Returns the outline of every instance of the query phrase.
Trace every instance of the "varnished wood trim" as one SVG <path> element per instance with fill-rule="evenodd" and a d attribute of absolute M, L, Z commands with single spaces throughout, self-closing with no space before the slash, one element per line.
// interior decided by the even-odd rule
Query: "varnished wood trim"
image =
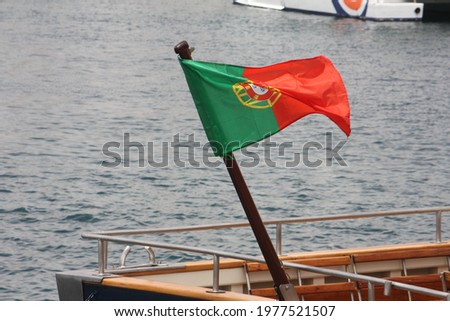
<path fill-rule="evenodd" d="M 284 261 L 291 263 L 295 263 L 319 267 L 342 266 L 349 265 L 351 261 L 349 256 L 339 256 L 337 257 L 332 257 L 314 258 L 292 259 L 286 258 Z M 250 272 L 263 271 L 267 271 L 268 269 L 267 265 L 262 263 L 247 263 L 247 271 Z"/>
<path fill-rule="evenodd" d="M 118 277 L 116 278 L 105 278 L 102 283 L 102 285 L 114 287 L 123 288 L 161 293 L 190 298 L 193 298 L 199 300 L 224 301 L 252 301 L 269 300 L 271 299 L 231 292 L 219 293 L 207 293 L 209 289 L 201 287 L 184 285 L 148 280 L 125 277 Z"/>

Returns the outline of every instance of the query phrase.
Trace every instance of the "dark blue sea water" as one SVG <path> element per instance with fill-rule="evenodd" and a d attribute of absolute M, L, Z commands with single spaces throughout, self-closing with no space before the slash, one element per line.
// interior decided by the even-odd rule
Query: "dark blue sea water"
<path fill-rule="evenodd" d="M 207 142 L 173 49 L 176 43 L 186 39 L 195 48 L 194 58 L 248 66 L 265 65 L 285 60 L 325 55 L 333 61 L 347 86 L 352 112 L 352 134 L 348 140 L 331 121 L 322 116 L 308 116 L 272 138 L 273 144 L 292 143 L 283 155 L 274 147 L 268 162 L 266 150 L 262 146 L 249 148 L 260 160 L 251 166 L 255 159 L 239 153 L 237 157 L 243 164 L 242 170 L 264 219 L 450 205 L 450 23 L 371 22 L 266 10 L 232 5 L 230 0 L 198 1 L 106 1 L 2 0 L 0 9 L 0 300 L 57 300 L 55 271 L 96 267 L 96 243 L 80 240 L 82 231 L 188 225 L 243 221 L 245 217 L 225 168 L 207 166 L 202 159 L 202 146 Z M 378 219 L 346 223 L 308 224 L 295 230 L 296 239 L 286 243 L 287 252 L 434 239 L 434 218 L 419 217 L 414 219 Z M 168 240 L 193 245 L 206 245 L 249 254 L 259 254 L 251 233 L 246 230 L 236 234 L 230 233 L 185 235 L 178 239 L 167 236 Z M 118 153 L 120 167 L 103 167 L 102 163 L 116 160 L 102 153 L 103 145 L 111 141 L 123 144 L 125 135 L 136 145 L 142 144 L 145 153 L 140 155 L 136 146 L 127 156 L 122 148 L 110 149 Z M 338 152 L 346 166 L 326 153 L 326 138 L 332 136 L 332 147 L 346 143 Z M 295 154 L 301 155 L 308 143 L 313 144 L 306 163 L 304 158 L 291 168 L 285 168 Z M 151 166 L 147 161 L 156 154 L 156 162 L 166 155 L 167 166 Z M 444 238 L 450 238 L 450 219 L 444 216 Z M 162 259 L 186 260 L 188 256 L 163 254 Z M 147 143 L 153 144 L 155 152 L 149 156 Z"/>

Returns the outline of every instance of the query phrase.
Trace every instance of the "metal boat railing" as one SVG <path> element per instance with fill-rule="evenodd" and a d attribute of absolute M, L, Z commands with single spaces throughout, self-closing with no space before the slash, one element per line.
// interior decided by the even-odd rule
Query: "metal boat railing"
<path fill-rule="evenodd" d="M 220 292 L 219 286 L 220 258 L 229 258 L 254 262 L 265 263 L 264 259 L 256 257 L 228 252 L 198 247 L 141 240 L 131 238 L 128 236 L 137 235 L 186 232 L 204 230 L 244 227 L 249 226 L 249 222 L 194 226 L 189 227 L 127 230 L 105 231 L 81 234 L 83 239 L 94 239 L 98 241 L 98 274 L 106 276 L 111 273 L 124 272 L 128 271 L 124 268 L 125 257 L 121 257 L 122 268 L 118 270 L 107 270 L 108 242 L 120 243 L 130 245 L 140 245 L 146 247 L 148 252 L 154 255 L 153 248 L 157 248 L 178 251 L 211 255 L 213 259 L 213 287 L 212 292 Z M 405 215 L 407 216 L 423 214 L 435 215 L 436 225 L 435 243 L 442 243 L 442 214 L 450 211 L 450 207 L 436 207 L 407 210 L 370 213 L 361 213 L 319 217 L 295 218 L 265 221 L 265 225 L 276 225 L 277 250 L 281 255 L 282 233 L 282 226 L 287 224 L 343 220 L 352 219 L 397 216 Z M 283 262 L 284 266 L 305 271 L 356 281 L 367 282 L 368 286 L 368 300 L 375 300 L 375 285 L 382 285 L 384 289 L 384 294 L 388 296 L 393 288 L 410 292 L 423 294 L 450 301 L 450 293 L 402 283 L 365 275 L 312 266 L 289 262 Z M 124 250 L 128 253 L 129 247 Z"/>

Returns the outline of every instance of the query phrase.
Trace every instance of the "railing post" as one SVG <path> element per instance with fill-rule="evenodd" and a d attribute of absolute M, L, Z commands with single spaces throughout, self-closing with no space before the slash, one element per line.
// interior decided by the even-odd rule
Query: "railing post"
<path fill-rule="evenodd" d="M 224 293 L 225 291 L 219 289 L 219 280 L 220 262 L 220 258 L 216 253 L 213 257 L 213 286 L 212 290 L 208 290 L 207 292 L 212 293 Z"/>
<path fill-rule="evenodd" d="M 441 243 L 442 241 L 442 211 L 437 211 L 436 214 L 436 243 Z"/>
<path fill-rule="evenodd" d="M 373 283 L 369 281 L 368 284 L 368 301 L 374 301 L 375 299 L 375 288 Z"/>
<path fill-rule="evenodd" d="M 108 246 L 108 242 L 104 240 L 98 240 L 98 269 L 99 275 L 101 275 L 105 274 L 106 267 L 107 267 Z"/>
<path fill-rule="evenodd" d="M 384 295 L 386 296 L 390 296 L 392 291 L 392 281 L 386 281 L 384 284 Z"/>
<path fill-rule="evenodd" d="M 277 223 L 276 226 L 276 248 L 277 254 L 281 256 L 282 254 L 282 225 L 281 223 Z"/>

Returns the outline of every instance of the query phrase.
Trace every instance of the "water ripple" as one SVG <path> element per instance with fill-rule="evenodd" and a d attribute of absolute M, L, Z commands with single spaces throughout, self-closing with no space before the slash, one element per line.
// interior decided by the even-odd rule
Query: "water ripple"
<path fill-rule="evenodd" d="M 330 159 L 330 147 L 325 144 L 326 132 L 332 132 L 333 142 L 347 141 L 340 153 L 347 165 L 308 167 L 301 162 L 295 168 L 286 168 L 287 155 L 271 155 L 276 167 L 261 163 L 256 167 L 243 167 L 242 171 L 263 218 L 302 217 L 404 208 L 449 205 L 450 185 L 449 70 L 450 25 L 435 23 L 378 23 L 248 8 L 232 5 L 230 1 L 186 0 L 161 4 L 155 1 L 62 1 L 40 0 L 28 2 L 5 0 L 0 4 L 0 146 L 0 243 L 0 274 L 5 275 L 0 288 L 0 300 L 57 300 L 54 272 L 72 269 L 96 267 L 96 244 L 79 238 L 82 231 L 237 222 L 246 218 L 225 167 L 192 166 L 188 163 L 182 168 L 175 164 L 175 156 L 188 161 L 193 152 L 201 163 L 202 149 L 187 140 L 192 133 L 202 147 L 207 141 L 172 46 L 184 38 L 197 48 L 195 58 L 240 65 L 263 65 L 291 59 L 324 55 L 332 59 L 345 81 L 352 109 L 352 134 L 348 141 L 328 119 L 319 115 L 309 116 L 273 137 L 273 143 L 294 142 L 290 152 L 303 156 L 302 149 L 307 142 L 316 142 L 325 147 L 308 156 L 325 162 Z M 295 237 L 283 241 L 285 251 L 307 251 L 434 239 L 434 220 L 424 217 L 409 219 L 395 217 L 379 220 L 306 224 L 286 227 L 283 233 Z M 158 240 L 200 246 L 208 245 L 223 250 L 260 255 L 249 227 L 232 231 L 157 236 Z M 107 142 L 124 143 L 124 133 L 129 133 L 131 141 L 143 144 L 145 156 L 133 147 L 126 158 L 122 144 L 114 158 L 104 156 L 102 149 Z M 159 250 L 158 259 L 181 261 L 204 259 L 200 256 Z M 148 142 L 155 146 L 155 159 L 167 153 L 168 165 L 163 167 L 150 166 L 148 154 Z M 242 43 L 241 30 L 252 30 L 252 37 Z M 262 161 L 266 158 L 262 146 L 252 149 Z M 106 168 L 100 164 L 118 160 L 119 166 Z M 111 262 L 117 262 L 122 248 L 114 250 Z M 444 238 L 450 237 L 448 228 L 443 230 Z M 245 160 L 244 155 L 236 153 L 237 160 Z M 181 142 L 173 143 L 178 133 Z M 145 167 L 138 167 L 143 157 Z M 162 150 L 164 142 L 171 148 Z M 443 226 L 450 224 L 445 216 Z M 182 28 L 187 20 L 190 28 Z"/>

